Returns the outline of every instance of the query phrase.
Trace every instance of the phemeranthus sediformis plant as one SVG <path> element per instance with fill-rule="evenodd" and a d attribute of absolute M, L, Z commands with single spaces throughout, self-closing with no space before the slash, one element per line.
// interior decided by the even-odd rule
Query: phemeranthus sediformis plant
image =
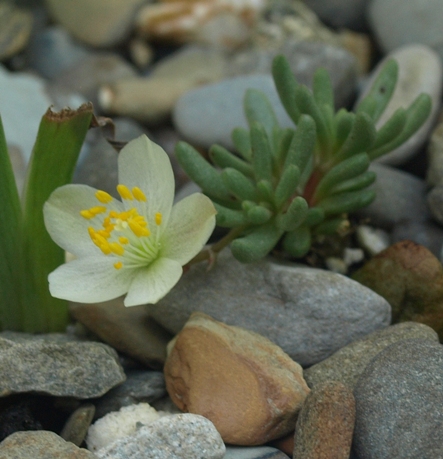
<path fill-rule="evenodd" d="M 44 213 L 46 227 L 53 240 L 77 258 L 61 266 L 49 275 L 49 285 L 51 294 L 56 297 L 84 303 L 102 302 L 128 293 L 123 303 L 128 306 L 157 302 L 168 293 L 179 280 L 183 271 L 182 266 L 189 262 L 203 247 L 214 229 L 216 211 L 210 199 L 200 193 L 196 193 L 173 205 L 174 193 L 174 177 L 169 158 L 162 148 L 152 142 L 144 135 L 127 144 L 119 154 L 118 163 L 119 184 L 117 189 L 122 201 L 113 198 L 109 193 L 84 185 L 67 185 L 55 190 L 45 204 Z"/>

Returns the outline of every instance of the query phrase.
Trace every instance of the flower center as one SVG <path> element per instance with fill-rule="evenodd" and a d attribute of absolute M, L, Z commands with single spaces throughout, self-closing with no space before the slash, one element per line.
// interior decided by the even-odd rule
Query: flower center
<path fill-rule="evenodd" d="M 117 190 L 123 201 L 134 201 L 134 206 L 122 212 L 110 210 L 106 205 L 113 201 L 112 196 L 99 189 L 95 194 L 99 205 L 80 211 L 80 215 L 95 225 L 88 227 L 89 236 L 93 242 L 106 256 L 111 255 L 120 259 L 114 263 L 115 270 L 124 267 L 135 268 L 149 265 L 157 256 L 160 248 L 159 237 L 159 230 L 152 236 L 146 216 L 146 208 L 144 204 L 147 200 L 141 188 L 135 187 L 130 190 L 125 185 L 119 184 Z M 153 219 L 156 226 L 160 226 L 162 222 L 162 214 L 157 212 Z"/>

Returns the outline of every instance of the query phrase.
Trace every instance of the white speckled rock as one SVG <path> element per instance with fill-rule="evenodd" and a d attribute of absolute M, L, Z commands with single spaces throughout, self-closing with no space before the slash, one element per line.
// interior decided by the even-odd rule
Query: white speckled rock
<path fill-rule="evenodd" d="M 367 90 L 360 96 L 360 100 L 369 89 L 373 81 L 378 75 L 382 67 L 387 59 L 394 58 L 398 62 L 399 70 L 397 85 L 389 103 L 376 125 L 378 129 L 386 122 L 399 107 L 407 108 L 421 92 L 429 94 L 432 100 L 432 111 L 424 125 L 409 139 L 405 143 L 389 153 L 376 160 L 379 162 L 391 165 L 400 165 L 417 153 L 428 137 L 433 126 L 440 108 L 442 88 L 443 72 L 441 60 L 437 53 L 427 46 L 419 45 L 408 45 L 396 50 L 387 56 L 374 70 L 368 82 Z"/>
<path fill-rule="evenodd" d="M 288 355 L 303 366 L 309 366 L 324 359 L 343 346 L 389 324 L 391 309 L 386 300 L 362 285 L 344 276 L 323 270 L 278 263 L 269 259 L 246 265 L 235 260 L 227 248 L 219 256 L 213 269 L 208 272 L 205 264 L 194 265 L 181 279 L 174 289 L 158 304 L 148 306 L 150 313 L 155 320 L 175 334 L 182 328 L 193 311 L 201 311 L 222 322 L 254 331 L 266 337 L 282 348 Z"/>
<path fill-rule="evenodd" d="M 94 454 L 100 459 L 222 459 L 225 454 L 226 448 L 219 434 L 212 423 L 202 416 L 191 414 L 177 414 L 179 415 L 166 416 L 151 424 L 140 427 L 135 435 L 122 438 L 109 446 L 101 449 Z"/>

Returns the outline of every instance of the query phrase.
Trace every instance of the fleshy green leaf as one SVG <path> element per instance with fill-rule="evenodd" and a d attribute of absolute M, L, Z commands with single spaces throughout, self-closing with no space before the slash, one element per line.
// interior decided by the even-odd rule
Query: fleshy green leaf
<path fill-rule="evenodd" d="M 244 128 L 239 127 L 232 130 L 232 140 L 239 154 L 247 161 L 251 161 L 251 154 L 250 135 L 248 130 Z"/>
<path fill-rule="evenodd" d="M 190 145 L 185 142 L 178 142 L 175 150 L 178 161 L 187 174 L 201 187 L 203 191 L 211 197 L 223 201 L 230 201 L 229 193 L 219 173 Z"/>
<path fill-rule="evenodd" d="M 251 134 L 252 161 L 256 180 L 272 180 L 272 174 L 273 168 L 271 147 L 269 142 L 269 138 L 263 125 L 258 122 L 254 122 L 251 127 Z"/>
<path fill-rule="evenodd" d="M 275 205 L 279 208 L 287 201 L 292 197 L 296 190 L 299 183 L 300 177 L 300 172 L 298 167 L 290 163 L 283 171 L 281 175 L 280 180 L 275 190 L 274 198 L 275 200 Z"/>
<path fill-rule="evenodd" d="M 271 138 L 273 133 L 274 128 L 278 127 L 278 121 L 272 106 L 267 97 L 263 92 L 255 89 L 248 89 L 245 94 L 244 103 L 245 115 L 251 128 L 256 121 L 264 127 L 269 138 Z"/>
<path fill-rule="evenodd" d="M 357 113 L 361 113 L 366 112 L 371 118 L 374 123 L 378 120 L 385 110 L 392 96 L 397 82 L 398 74 L 398 63 L 393 59 L 391 59 L 386 62 L 372 86 L 366 97 L 375 100 L 375 105 L 371 101 L 369 104 L 371 109 L 368 109 L 364 98 L 357 109 Z"/>
<path fill-rule="evenodd" d="M 375 199 L 375 191 L 370 189 L 365 189 L 357 191 L 344 193 L 328 197 L 319 202 L 317 206 L 323 209 L 326 216 L 331 215 L 351 212 L 369 205 Z"/>
<path fill-rule="evenodd" d="M 243 211 L 241 210 L 235 210 L 227 208 L 216 203 L 213 203 L 217 211 L 216 218 L 217 225 L 221 227 L 231 228 L 241 226 L 247 223 L 247 221 Z"/>
<path fill-rule="evenodd" d="M 281 229 L 285 231 L 293 231 L 297 228 L 304 223 L 308 213 L 309 207 L 305 199 L 301 197 L 296 197 L 291 203 L 289 207 L 285 213 L 278 216 L 276 221 L 276 225 Z"/>
<path fill-rule="evenodd" d="M 248 200 L 255 201 L 257 198 L 257 192 L 253 182 L 243 175 L 242 173 L 235 169 L 227 168 L 222 171 L 221 176 L 222 180 L 226 187 L 234 196 L 240 200 Z"/>
<path fill-rule="evenodd" d="M 364 113 L 358 113 L 355 118 L 355 120 L 350 133 L 345 142 L 335 156 L 335 162 L 337 163 L 358 153 L 365 152 L 372 146 L 376 138 L 376 130 L 374 124 L 368 115 Z"/>
<path fill-rule="evenodd" d="M 220 145 L 212 145 L 209 151 L 209 156 L 214 163 L 216 165 L 221 168 L 225 168 L 230 167 L 238 170 L 245 175 L 249 177 L 253 177 L 253 170 L 250 164 L 239 158 Z"/>
<path fill-rule="evenodd" d="M 286 234 L 283 239 L 283 249 L 290 255 L 296 258 L 300 258 L 307 254 L 310 249 L 311 245 L 311 230 L 306 226 L 304 225 L 291 232 Z"/>
<path fill-rule="evenodd" d="M 376 174 L 372 171 L 367 171 L 353 178 L 344 181 L 339 183 L 335 186 L 330 189 L 328 193 L 330 195 L 346 192 L 355 191 L 365 188 L 372 184 L 376 179 Z"/>
<path fill-rule="evenodd" d="M 247 214 L 247 218 L 249 222 L 255 225 L 261 225 L 269 221 L 272 216 L 272 212 L 268 209 L 260 205 L 256 205 L 254 206 L 248 210 Z"/>
<path fill-rule="evenodd" d="M 330 107 L 332 110 L 334 107 L 334 95 L 329 74 L 325 68 L 320 68 L 315 71 L 313 79 L 313 94 L 316 101 L 319 107 L 326 106 Z"/>
<path fill-rule="evenodd" d="M 72 177 L 79 154 L 92 118 L 92 104 L 81 106 L 78 110 L 66 109 L 56 114 L 50 110 L 43 116 L 31 157 L 24 193 L 24 229 L 25 259 L 29 286 L 25 287 L 34 290 L 34 301 L 26 301 L 23 321 L 23 329 L 29 332 L 64 331 L 68 321 L 67 303 L 51 296 L 48 288 L 47 279 L 49 274 L 56 268 L 64 262 L 64 251 L 53 242 L 45 227 L 43 215 L 43 205 L 55 189 L 70 182 Z"/>
<path fill-rule="evenodd" d="M 327 196 L 331 189 L 342 182 L 353 178 L 363 173 L 368 169 L 370 162 L 368 155 L 365 153 L 359 153 L 339 163 L 328 171 L 319 182 L 313 199 L 317 201 L 323 197 Z"/>
<path fill-rule="evenodd" d="M 407 120 L 406 110 L 402 108 L 398 108 L 391 117 L 377 132 L 376 139 L 369 152 L 377 149 L 390 142 L 398 136 L 403 130 Z"/>
<path fill-rule="evenodd" d="M 234 240 L 231 244 L 231 251 L 236 259 L 244 263 L 248 263 L 256 261 L 267 255 L 275 246 L 284 232 L 276 228 L 272 221 L 255 229 L 245 236 Z"/>
<path fill-rule="evenodd" d="M 272 72 L 275 85 L 279 95 L 279 97 L 286 111 L 295 124 L 297 124 L 301 113 L 296 103 L 295 92 L 298 84 L 292 72 L 289 64 L 286 58 L 282 55 L 278 55 L 274 59 L 272 67 Z"/>
<path fill-rule="evenodd" d="M 406 122 L 400 134 L 388 143 L 378 148 L 368 152 L 371 160 L 373 160 L 395 149 L 405 142 L 421 127 L 428 117 L 431 111 L 432 103 L 430 96 L 427 94 L 420 94 L 406 111 Z"/>

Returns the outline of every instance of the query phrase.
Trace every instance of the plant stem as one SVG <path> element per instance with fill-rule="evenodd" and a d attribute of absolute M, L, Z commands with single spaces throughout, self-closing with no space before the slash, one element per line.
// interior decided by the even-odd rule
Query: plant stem
<path fill-rule="evenodd" d="M 184 271 L 192 265 L 203 261 L 208 260 L 212 263 L 216 255 L 228 245 L 245 230 L 246 226 L 244 225 L 239 227 L 233 228 L 221 239 L 212 245 L 204 248 L 192 259 L 183 267 Z"/>

